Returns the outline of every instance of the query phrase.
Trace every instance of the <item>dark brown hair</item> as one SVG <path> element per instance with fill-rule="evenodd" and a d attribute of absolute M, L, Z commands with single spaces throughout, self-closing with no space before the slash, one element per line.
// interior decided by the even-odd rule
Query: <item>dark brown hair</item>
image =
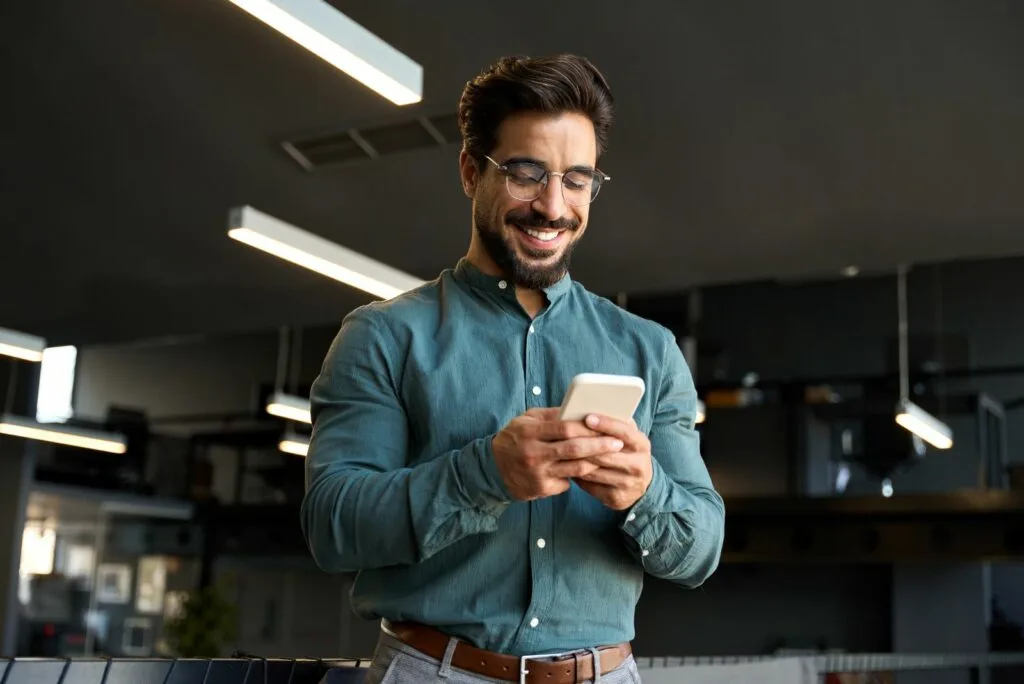
<path fill-rule="evenodd" d="M 613 117 L 614 103 L 610 88 L 604 77 L 589 60 L 575 55 L 563 54 L 540 58 L 504 57 L 466 84 L 459 103 L 458 119 L 465 150 L 480 165 L 497 145 L 497 129 L 508 116 L 521 112 L 530 111 L 554 114 L 573 112 L 588 116 L 595 127 L 598 157 L 606 150 Z"/>

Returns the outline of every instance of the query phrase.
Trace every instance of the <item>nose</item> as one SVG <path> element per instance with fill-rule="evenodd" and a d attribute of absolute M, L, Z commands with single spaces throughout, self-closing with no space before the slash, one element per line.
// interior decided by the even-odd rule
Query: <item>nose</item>
<path fill-rule="evenodd" d="M 563 195 L 561 177 L 551 177 L 538 196 L 532 203 L 532 208 L 550 221 L 554 221 L 563 217 L 565 212 L 566 206 Z"/>

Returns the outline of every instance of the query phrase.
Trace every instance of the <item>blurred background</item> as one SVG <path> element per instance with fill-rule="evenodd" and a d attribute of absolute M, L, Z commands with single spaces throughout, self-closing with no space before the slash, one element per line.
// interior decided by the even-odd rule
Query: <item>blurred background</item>
<path fill-rule="evenodd" d="M 347 598 L 351 577 L 327 575 L 313 565 L 298 525 L 310 384 L 345 313 L 380 296 L 331 276 L 330 268 L 256 247 L 253 235 L 279 241 L 321 239 L 311 253 L 356 271 L 362 264 L 397 292 L 454 264 L 469 244 L 469 206 L 458 185 L 456 107 L 464 83 L 501 55 L 577 52 L 604 71 L 617 98 L 617 120 L 601 168 L 614 178 L 597 201 L 572 273 L 590 289 L 674 331 L 694 373 L 705 410 L 701 427 L 705 460 L 728 505 L 727 538 L 722 567 L 704 587 L 691 592 L 649 579 L 638 609 L 636 651 L 642 657 L 847 653 L 969 655 L 1024 651 L 1024 4 L 1017 0 L 870 2 L 592 2 L 563 5 L 395 0 L 328 3 L 423 69 L 414 103 L 396 104 L 226 0 L 6 2 L 0 13 L 7 78 L 0 213 L 0 488 L 0 655 L 258 655 L 292 657 L 369 656 L 378 627 L 351 614 Z M 1009 681 L 1021 673 L 957 666 L 919 681 Z"/>

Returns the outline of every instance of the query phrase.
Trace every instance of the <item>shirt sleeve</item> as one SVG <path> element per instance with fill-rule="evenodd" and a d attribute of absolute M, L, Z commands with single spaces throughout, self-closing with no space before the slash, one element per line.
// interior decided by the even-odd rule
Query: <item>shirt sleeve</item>
<path fill-rule="evenodd" d="M 376 310 L 364 308 L 350 314 L 342 324 L 311 390 L 312 433 L 306 464 L 306 491 L 301 508 L 301 526 L 313 557 L 321 568 L 335 573 L 415 563 L 470 535 L 492 532 L 511 499 L 494 462 L 490 436 L 477 439 L 461 449 L 442 454 L 416 467 L 408 467 L 409 420 L 397 389 L 403 351 Z"/>
<path fill-rule="evenodd" d="M 627 513 L 622 524 L 628 547 L 649 574 L 688 587 L 701 586 L 719 565 L 724 537 L 725 515 L 724 502 L 715 489 L 700 453 L 700 436 L 695 428 L 697 397 L 692 376 L 678 347 L 675 343 L 668 345 L 662 367 L 663 371 L 650 438 L 653 461 L 653 478 L 646 492 Z"/>

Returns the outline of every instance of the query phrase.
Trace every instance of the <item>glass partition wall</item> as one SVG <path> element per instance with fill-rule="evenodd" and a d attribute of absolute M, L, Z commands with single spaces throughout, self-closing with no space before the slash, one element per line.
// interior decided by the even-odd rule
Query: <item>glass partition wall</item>
<path fill-rule="evenodd" d="M 25 657 L 102 656 L 163 656 L 169 652 L 162 638 L 164 622 L 176 614 L 186 593 L 198 585 L 198 545 L 189 539 L 190 505 L 141 497 L 118 497 L 65 487 L 38 487 L 30 494 L 23 534 L 18 589 L 19 606 L 17 655 Z"/>

